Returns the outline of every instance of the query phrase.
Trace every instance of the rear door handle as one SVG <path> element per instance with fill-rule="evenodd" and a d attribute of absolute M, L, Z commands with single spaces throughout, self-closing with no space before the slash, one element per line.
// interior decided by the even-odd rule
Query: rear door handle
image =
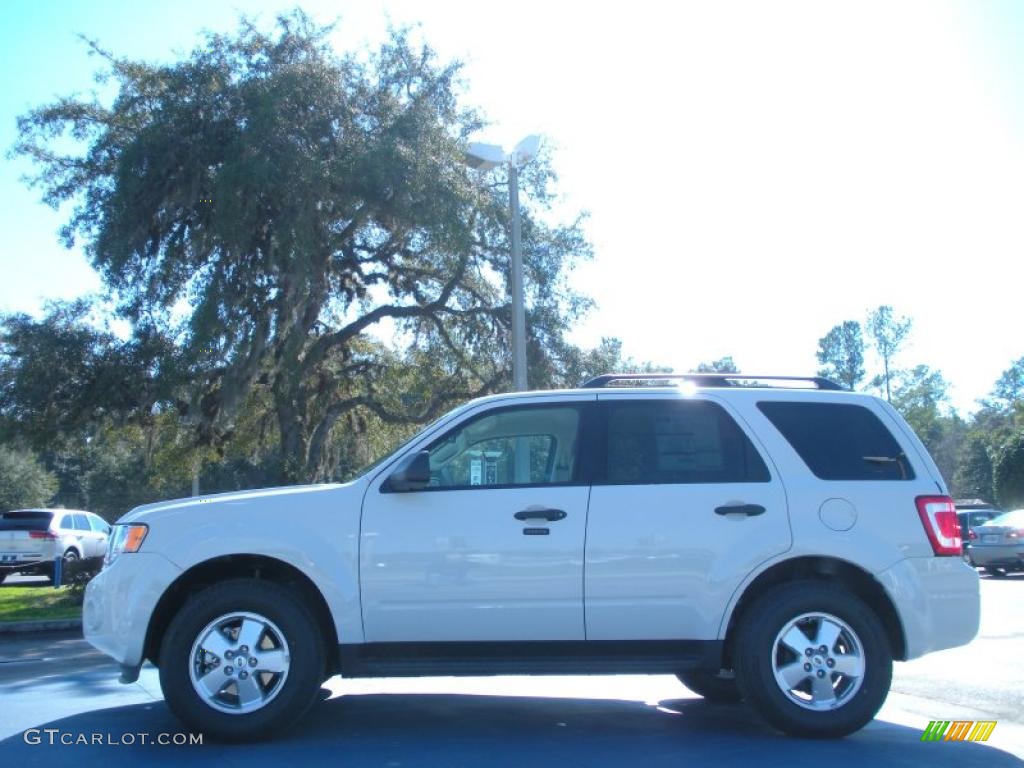
<path fill-rule="evenodd" d="M 557 521 L 565 518 L 568 514 L 564 511 L 559 509 L 543 508 L 529 508 L 516 512 L 514 515 L 515 519 L 522 521 L 537 520 L 545 520 L 549 522 Z"/>
<path fill-rule="evenodd" d="M 762 514 L 767 510 L 764 506 L 756 504 L 729 504 L 727 505 L 719 506 L 715 508 L 715 513 L 719 515 L 724 515 L 735 514 L 748 516 L 757 516 Z"/>

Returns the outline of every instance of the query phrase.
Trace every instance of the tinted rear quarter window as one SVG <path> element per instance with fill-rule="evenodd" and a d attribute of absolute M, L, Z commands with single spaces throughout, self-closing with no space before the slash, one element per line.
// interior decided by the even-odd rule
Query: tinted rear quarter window
<path fill-rule="evenodd" d="M 768 482 L 770 477 L 767 467 L 748 438 L 732 418 L 717 404 L 705 401 L 659 400 L 609 402 L 607 406 L 607 452 L 606 481 L 609 485 Z"/>
<path fill-rule="evenodd" d="M 865 481 L 914 479 L 914 472 L 901 447 L 888 429 L 871 410 L 863 406 L 838 403 L 785 402 L 759 402 L 758 408 L 782 434 L 813 473 L 823 480 Z"/>

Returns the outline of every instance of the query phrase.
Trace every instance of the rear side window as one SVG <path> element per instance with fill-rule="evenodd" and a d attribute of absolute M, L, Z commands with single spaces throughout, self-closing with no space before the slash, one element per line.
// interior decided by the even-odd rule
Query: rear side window
<path fill-rule="evenodd" d="M 74 525 L 73 515 L 67 514 L 62 517 L 59 524 L 60 529 L 65 530 L 73 530 L 75 526 Z"/>
<path fill-rule="evenodd" d="M 757 406 L 782 434 L 816 476 L 825 480 L 905 480 L 914 478 L 914 472 L 902 449 L 891 433 L 872 411 L 863 406 L 837 403 L 781 402 L 760 402 Z"/>
<path fill-rule="evenodd" d="M 46 512 L 24 511 L 12 511 L 0 515 L 0 530 L 17 531 L 43 531 L 48 530 L 52 517 L 52 513 Z"/>
<path fill-rule="evenodd" d="M 770 480 L 768 469 L 750 441 L 733 419 L 717 404 L 705 401 L 663 400 L 644 400 L 629 402 L 611 402 L 607 404 L 607 448 L 606 483 L 619 485 L 766 482 Z"/>

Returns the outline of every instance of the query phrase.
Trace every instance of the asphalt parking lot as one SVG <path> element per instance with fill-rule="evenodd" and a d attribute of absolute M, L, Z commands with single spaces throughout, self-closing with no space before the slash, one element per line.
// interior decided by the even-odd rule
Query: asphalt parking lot
<path fill-rule="evenodd" d="M 241 765 L 324 764 L 351 766 L 613 766 L 638 762 L 646 766 L 722 764 L 790 765 L 811 762 L 833 766 L 919 765 L 924 759 L 957 766 L 1024 766 L 1024 611 L 1024 575 L 1001 580 L 984 578 L 982 631 L 972 645 L 897 665 L 893 691 L 878 718 L 861 732 L 840 741 L 799 740 L 775 734 L 741 706 L 707 704 L 668 676 L 440 678 L 327 681 L 322 700 L 293 732 L 275 741 L 257 744 L 157 745 L 149 742 L 183 730 L 163 704 L 155 670 L 147 667 L 135 685 L 119 685 L 116 667 L 71 632 L 30 635 L 0 635 L 0 753 L 7 765 L 83 765 L 101 761 L 108 766 L 147 764 Z M 930 720 L 998 720 L 988 743 L 921 742 L 921 735 Z M 61 745 L 60 741 L 96 740 L 95 733 L 106 743 Z"/>

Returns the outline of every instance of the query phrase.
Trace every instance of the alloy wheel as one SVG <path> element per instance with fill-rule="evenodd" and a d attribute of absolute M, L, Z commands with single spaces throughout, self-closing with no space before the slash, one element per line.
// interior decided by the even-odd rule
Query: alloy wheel
<path fill-rule="evenodd" d="M 776 682 L 789 699 L 804 709 L 815 711 L 828 711 L 841 707 L 856 695 L 863 682 L 866 666 L 862 642 L 849 624 L 834 615 L 814 612 L 802 614 L 786 624 L 776 636 L 773 651 L 773 669 Z"/>
<path fill-rule="evenodd" d="M 193 688 L 205 704 L 219 711 L 231 714 L 244 714 L 261 709 L 276 697 L 287 679 L 291 663 L 289 648 L 283 633 L 272 621 L 256 613 L 235 612 L 213 619 L 198 635 L 189 656 L 189 672 Z"/>

